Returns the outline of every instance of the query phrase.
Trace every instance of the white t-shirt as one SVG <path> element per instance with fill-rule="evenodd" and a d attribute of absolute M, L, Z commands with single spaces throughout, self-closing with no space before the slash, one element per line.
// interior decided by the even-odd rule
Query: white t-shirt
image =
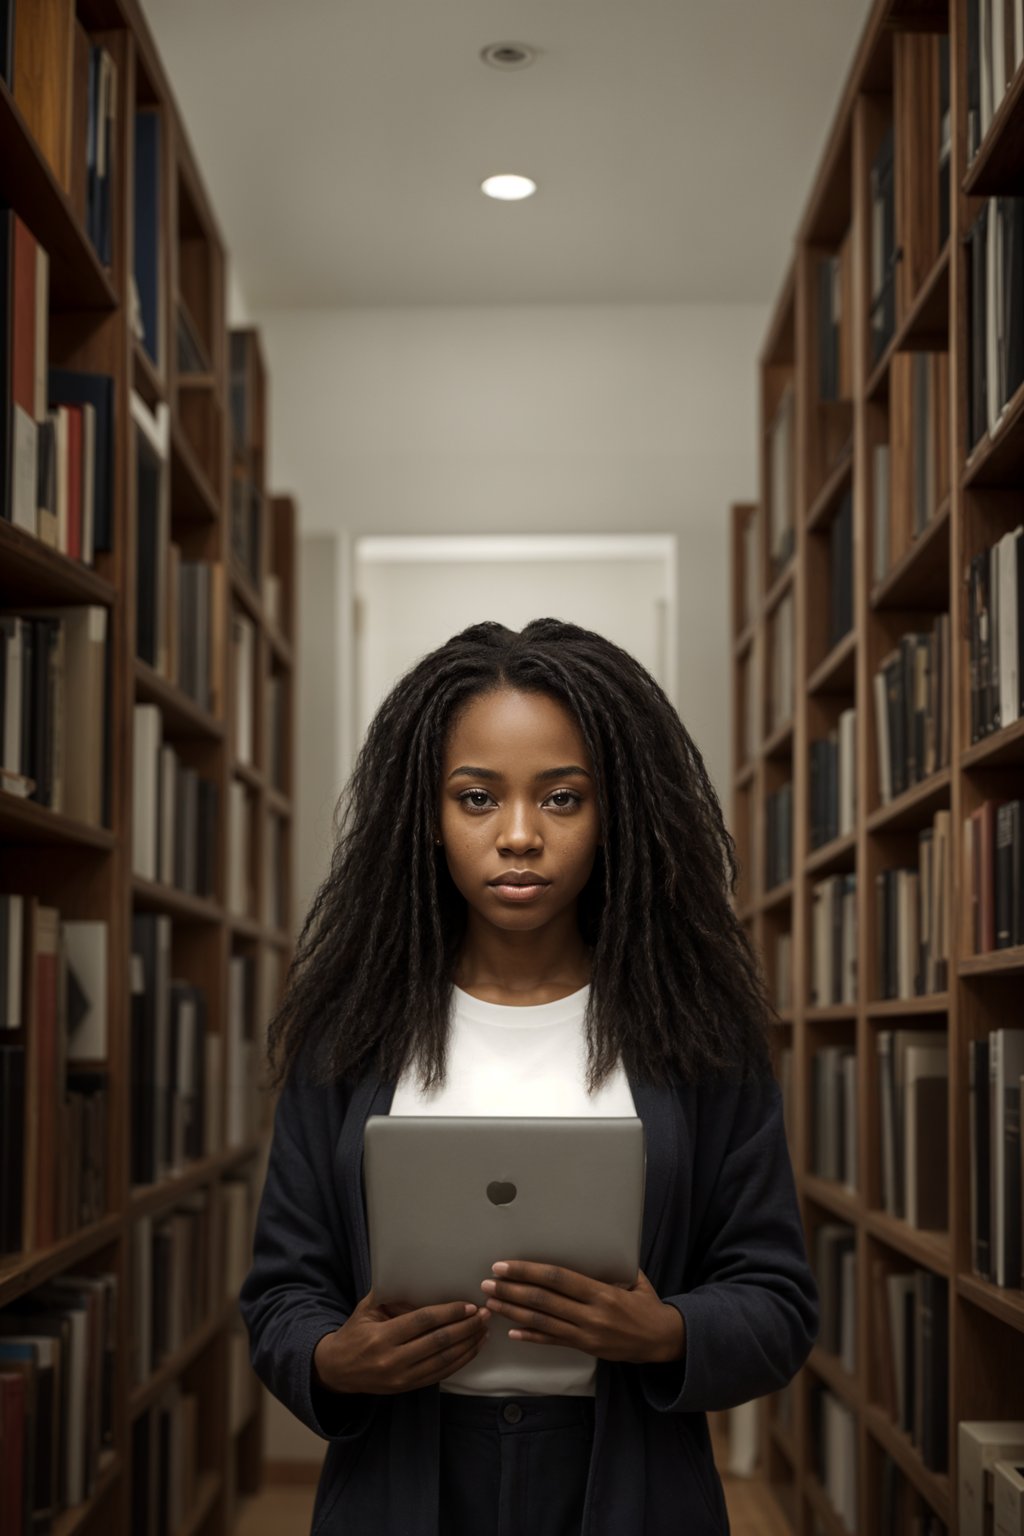
<path fill-rule="evenodd" d="M 586 1089 L 586 1047 L 582 1024 L 590 987 L 586 986 L 562 999 L 542 1005 L 512 1006 L 485 1002 L 455 986 L 445 1085 L 424 1095 L 414 1066 L 405 1072 L 397 1083 L 390 1113 L 412 1115 L 635 1116 L 637 1112 L 622 1062 L 593 1096 Z M 578 1351 L 570 1365 L 545 1360 L 546 1346 L 526 1351 L 522 1375 L 511 1377 L 506 1369 L 498 1381 L 488 1369 L 488 1350 L 486 1342 L 473 1361 L 458 1372 L 459 1382 L 441 1382 L 440 1389 L 472 1395 L 595 1394 L 596 1358 Z M 490 1328 L 514 1326 L 507 1319 L 495 1314 Z"/>

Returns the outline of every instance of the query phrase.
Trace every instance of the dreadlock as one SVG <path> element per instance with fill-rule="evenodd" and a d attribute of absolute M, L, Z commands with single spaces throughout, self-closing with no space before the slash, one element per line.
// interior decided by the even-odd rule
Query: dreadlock
<path fill-rule="evenodd" d="M 632 655 L 592 630 L 544 617 L 516 632 L 497 622 L 474 623 L 404 673 L 377 711 L 335 812 L 335 840 L 329 873 L 317 891 L 299 937 L 279 1007 L 267 1026 L 271 1086 L 280 1086 L 299 1055 L 309 1053 L 315 1080 L 324 1083 L 373 1071 L 389 1081 L 415 1060 L 424 1090 L 444 1082 L 453 977 L 466 922 L 466 906 L 434 841 L 444 743 L 459 711 L 474 697 L 506 687 L 550 695 L 576 719 L 594 763 L 603 840 L 577 909 L 582 939 L 593 951 L 585 1022 L 589 1088 L 601 1085 L 621 1057 L 626 1068 L 654 1082 L 768 1070 L 771 1006 L 760 966 L 730 901 L 737 879 L 736 851 L 700 753 L 662 689 Z"/>

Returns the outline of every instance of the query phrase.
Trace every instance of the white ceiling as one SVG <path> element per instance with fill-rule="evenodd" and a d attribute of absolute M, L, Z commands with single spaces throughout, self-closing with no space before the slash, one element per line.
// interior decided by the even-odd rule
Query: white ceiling
<path fill-rule="evenodd" d="M 870 0 L 288 0 L 143 0 L 246 298 L 252 307 L 614 302 L 767 302 L 775 297 Z M 503 170 L 527 174 L 540 184 L 536 197 L 519 204 L 497 204 L 478 191 L 483 177 Z M 501 73 L 480 62 L 480 48 L 502 40 L 529 43 L 539 54 L 529 69 Z"/>

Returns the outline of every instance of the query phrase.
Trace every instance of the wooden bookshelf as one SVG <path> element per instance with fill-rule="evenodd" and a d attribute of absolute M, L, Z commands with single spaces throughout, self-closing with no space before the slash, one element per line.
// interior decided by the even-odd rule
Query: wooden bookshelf
<path fill-rule="evenodd" d="M 965 238 L 986 196 L 1018 194 L 1024 182 L 1024 67 L 1018 71 L 970 168 L 967 162 L 967 0 L 915 5 L 876 0 L 855 53 L 760 357 L 761 492 L 759 504 L 732 507 L 734 708 L 732 825 L 740 867 L 737 907 L 777 997 L 779 1052 L 786 1051 L 787 1126 L 808 1241 L 823 1223 L 844 1222 L 854 1231 L 856 1370 L 851 1374 L 821 1346 L 786 1393 L 764 1402 L 763 1462 L 773 1495 L 795 1536 L 846 1529 L 816 1463 L 811 1420 L 811 1389 L 824 1385 L 855 1414 L 857 1534 L 881 1530 L 882 1462 L 887 1455 L 930 1512 L 957 1536 L 957 1423 L 965 1419 L 1024 1418 L 1024 1290 L 999 1287 L 971 1272 L 968 1044 L 1000 1026 L 1021 1023 L 1022 946 L 975 955 L 967 941 L 959 902 L 965 879 L 962 822 L 984 798 L 1018 799 L 1024 791 L 1024 720 L 971 743 L 966 565 L 1018 524 L 1024 462 L 1024 389 L 1009 401 L 996 434 L 968 447 L 970 296 Z M 882 1191 L 877 1044 L 881 1030 L 937 1029 L 945 1035 L 949 1077 L 949 1120 L 931 1131 L 949 1153 L 946 1231 L 920 1230 L 886 1212 Z M 934 1470 L 881 1404 L 875 1364 L 879 1315 L 871 1288 L 880 1266 L 897 1273 L 919 1268 L 945 1279 L 948 1299 L 948 1463 Z M 913 862 L 917 836 L 939 810 L 951 813 L 949 986 L 924 997 L 879 996 L 875 878 L 883 869 Z M 950 620 L 950 761 L 882 803 L 872 680 L 889 648 L 944 613 Z M 888 568 L 880 575 L 876 561 L 876 490 L 880 444 L 896 455 L 906 371 L 920 353 L 943 354 L 948 398 L 940 386 L 931 517 L 917 533 L 892 533 Z M 815 1175 L 812 1142 L 813 1054 L 829 1044 L 853 1048 L 856 1065 L 857 1147 L 855 1188 Z M 856 873 L 856 997 L 851 1003 L 812 1003 L 812 889 L 826 874 Z M 853 830 L 812 847 L 810 748 L 850 705 L 856 710 L 854 745 L 856 800 Z M 872 356 L 872 168 L 888 129 L 894 134 L 895 267 L 891 329 Z M 779 576 L 770 566 L 767 528 L 774 485 L 769 447 L 780 391 L 792 381 L 796 400 L 791 477 L 795 530 L 793 568 Z M 824 644 L 827 529 L 846 490 L 853 496 L 852 631 L 830 649 Z M 819 267 L 850 243 L 853 258 L 839 319 L 848 378 L 835 399 L 821 399 Z M 765 709 L 771 667 L 772 619 L 783 581 L 795 600 L 795 709 L 791 727 L 768 736 Z M 770 892 L 764 882 L 768 798 L 784 780 L 793 784 L 792 881 Z M 950 64 L 950 228 L 946 239 L 937 222 L 938 150 L 939 38 L 948 37 Z M 780 937 L 791 970 L 779 976 Z M 756 575 L 747 580 L 753 539 Z"/>
<path fill-rule="evenodd" d="M 109 681 L 107 745 L 109 815 L 105 824 L 86 822 L 0 788 L 0 891 L 31 897 L 69 918 L 103 921 L 107 932 L 107 1057 L 97 1065 L 108 1099 L 102 1213 L 53 1242 L 0 1255 L 0 1316 L 55 1276 L 113 1273 L 118 1281 L 110 1446 L 103 1451 L 89 1497 L 55 1515 L 54 1532 L 138 1536 L 132 1481 L 139 1435 L 155 1454 L 154 1406 L 179 1389 L 193 1400 L 195 1478 L 178 1536 L 229 1536 L 242 1498 L 257 1489 L 262 1472 L 262 1390 L 248 1364 L 248 1348 L 228 1267 L 229 1206 L 241 1208 L 243 1263 L 269 1139 L 272 1105 L 261 1080 L 264 1025 L 280 995 L 291 953 L 295 702 L 295 505 L 266 485 L 267 381 L 257 332 L 241 332 L 249 363 L 245 432 L 232 430 L 232 338 L 226 316 L 227 254 L 171 87 L 137 0 L 18 0 L 17 48 L 38 47 L 42 27 L 106 50 L 116 71 L 110 179 L 110 261 L 103 261 L 83 215 L 73 167 L 57 151 L 81 107 L 80 79 L 71 72 L 65 101 L 49 78 L 36 101 L 21 74 L 0 85 L 0 195 L 49 255 L 48 365 L 112 378 L 111 541 L 88 565 L 0 517 L 0 607 L 99 605 L 107 614 Z M 206 1077 L 208 1140 L 203 1151 L 146 1184 L 132 1181 L 133 1006 L 130 985 L 134 914 L 158 914 L 171 923 L 170 975 L 203 989 L 215 1077 Z M 133 393 L 166 425 L 166 522 L 157 570 L 168 613 L 170 549 L 209 568 L 208 700 L 201 702 L 169 668 L 136 654 L 144 616 L 136 587 L 140 544 Z M 164 743 L 216 790 L 211 892 L 139 874 L 133 858 L 134 710 L 138 703 L 159 708 Z M 208 1224 L 202 1248 L 207 1304 L 193 1327 L 140 1376 L 135 1362 L 136 1248 L 140 1233 L 187 1210 L 190 1201 Z M 148 338 L 136 326 L 135 278 L 137 114 L 153 129 L 153 207 L 155 286 L 147 301 Z M 250 751 L 240 761 L 233 620 L 241 612 L 251 635 Z M 228 873 L 238 852 L 228 827 L 231 784 L 243 784 L 247 799 L 244 910 L 232 910 Z M 232 963 L 241 957 L 250 967 L 240 1027 L 247 1056 L 232 1079 Z M 254 559 L 243 566 L 233 538 L 233 484 L 239 468 L 245 473 Z M 35 1015 L 34 970 L 26 969 L 25 1043 Z M 26 1153 L 25 1188 L 35 1190 L 35 1167 Z M 29 125 L 54 130 L 44 146 Z M 232 1375 L 242 1390 L 233 1404 Z"/>

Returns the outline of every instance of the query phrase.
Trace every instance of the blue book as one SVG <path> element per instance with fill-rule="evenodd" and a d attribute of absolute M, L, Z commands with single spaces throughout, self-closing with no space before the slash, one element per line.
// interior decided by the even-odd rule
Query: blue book
<path fill-rule="evenodd" d="M 135 114 L 135 171 L 134 199 L 135 213 L 134 246 L 135 276 L 144 331 L 142 344 L 156 368 L 161 368 L 159 318 L 160 284 L 159 278 L 161 118 L 156 110 L 140 110 Z"/>

